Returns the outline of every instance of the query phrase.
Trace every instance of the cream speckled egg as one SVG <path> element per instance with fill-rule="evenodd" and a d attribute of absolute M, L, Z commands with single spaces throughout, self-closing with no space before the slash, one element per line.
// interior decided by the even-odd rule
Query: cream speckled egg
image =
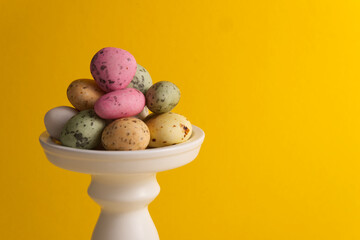
<path fill-rule="evenodd" d="M 44 122 L 46 129 L 50 136 L 58 140 L 59 140 L 60 136 L 60 134 L 64 126 L 68 121 L 71 118 L 77 114 L 78 112 L 77 110 L 71 107 L 65 106 L 60 106 L 54 108 L 50 110 L 46 113 L 44 118 Z"/>
<path fill-rule="evenodd" d="M 187 141 L 190 137 L 192 133 L 192 126 L 190 122 L 182 115 L 170 112 L 159 114 L 160 115 L 153 114 L 149 115 L 145 120 L 145 122 L 149 129 L 150 133 L 150 140 L 149 147 L 161 147 L 175 144 Z"/>
<path fill-rule="evenodd" d="M 124 150 L 122 151 L 143 150 L 148 146 L 150 139 L 149 129 L 143 121 L 139 119 L 131 117 L 133 118 L 121 118 L 114 121 L 105 128 L 102 134 L 101 142 L 104 148 L 108 150 Z"/>
<path fill-rule="evenodd" d="M 79 79 L 74 81 L 68 86 L 67 91 L 67 95 L 68 99 L 73 106 L 80 111 L 94 108 L 95 103 L 101 96 L 105 94 L 105 92 L 100 89 L 97 85 L 95 81 L 90 79 Z"/>

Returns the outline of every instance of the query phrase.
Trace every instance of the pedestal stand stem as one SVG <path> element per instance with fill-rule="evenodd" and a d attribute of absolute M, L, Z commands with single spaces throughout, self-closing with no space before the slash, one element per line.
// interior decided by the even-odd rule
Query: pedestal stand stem
<path fill-rule="evenodd" d="M 92 240 L 158 240 L 159 238 L 157 231 L 148 211 L 148 204 L 152 202 L 159 193 L 160 188 L 156 180 L 156 173 L 151 174 L 130 174 L 108 175 L 92 175 L 92 180 L 88 190 L 89 196 L 101 206 L 101 212 L 97 223 L 93 233 Z"/>

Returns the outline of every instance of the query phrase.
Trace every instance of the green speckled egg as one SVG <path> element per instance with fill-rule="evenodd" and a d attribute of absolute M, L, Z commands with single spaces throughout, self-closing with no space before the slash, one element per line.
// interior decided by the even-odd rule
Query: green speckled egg
<path fill-rule="evenodd" d="M 137 65 L 137 69 L 134 77 L 130 83 L 127 87 L 129 88 L 133 88 L 137 89 L 143 93 L 144 94 L 146 93 L 148 89 L 152 86 L 152 79 L 149 73 L 145 68 L 138 64 Z"/>
<path fill-rule="evenodd" d="M 150 87 L 146 93 L 146 106 L 154 113 L 163 113 L 170 112 L 178 103 L 180 99 L 180 91 L 178 87 L 174 84 L 170 82 L 166 81 L 160 81 Z"/>
<path fill-rule="evenodd" d="M 149 147 L 161 147 L 181 143 L 187 141 L 191 137 L 192 133 L 192 126 L 190 122 L 187 118 L 181 115 L 171 112 L 160 114 L 151 114 L 145 119 L 145 123 L 148 127 L 150 132 L 150 140 Z"/>
<path fill-rule="evenodd" d="M 69 120 L 65 125 L 61 132 L 60 137 L 60 142 L 64 145 L 70 147 L 84 149 L 90 149 L 94 148 L 99 144 L 101 140 L 101 136 L 102 132 L 106 125 L 106 121 L 97 116 L 93 108 L 88 110 L 84 110 L 80 112 Z"/>

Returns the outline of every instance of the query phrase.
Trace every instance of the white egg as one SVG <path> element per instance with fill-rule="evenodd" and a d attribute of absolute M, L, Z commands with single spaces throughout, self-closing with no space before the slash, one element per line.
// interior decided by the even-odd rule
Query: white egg
<path fill-rule="evenodd" d="M 71 107 L 63 106 L 59 106 L 61 107 L 56 107 L 48 111 L 45 116 L 44 119 L 45 126 L 47 131 L 50 135 L 52 137 L 59 140 L 62 129 L 69 119 L 76 115 L 78 112 L 77 110 Z"/>
<path fill-rule="evenodd" d="M 149 111 L 147 107 L 145 106 L 143 110 L 137 115 L 135 117 L 141 120 L 143 120 L 149 115 Z"/>

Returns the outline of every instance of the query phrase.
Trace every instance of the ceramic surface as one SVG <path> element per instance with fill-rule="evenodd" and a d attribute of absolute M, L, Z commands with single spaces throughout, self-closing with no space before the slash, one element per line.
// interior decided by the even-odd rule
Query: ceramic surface
<path fill-rule="evenodd" d="M 200 128 L 193 126 L 193 133 L 191 137 L 187 142 L 171 146 L 166 147 L 134 151 L 117 151 L 95 150 L 87 150 L 71 148 L 59 145 L 52 140 L 47 132 L 42 133 L 39 140 L 49 161 L 55 165 L 62 168 L 73 171 L 91 174 L 92 180 L 88 190 L 89 196 L 101 206 L 101 212 L 99 218 L 92 235 L 92 240 L 158 240 L 159 236 L 147 208 L 160 192 L 160 188 L 156 180 L 156 173 L 176 168 L 184 165 L 194 160 L 199 153 L 201 145 L 204 140 L 205 134 Z"/>

